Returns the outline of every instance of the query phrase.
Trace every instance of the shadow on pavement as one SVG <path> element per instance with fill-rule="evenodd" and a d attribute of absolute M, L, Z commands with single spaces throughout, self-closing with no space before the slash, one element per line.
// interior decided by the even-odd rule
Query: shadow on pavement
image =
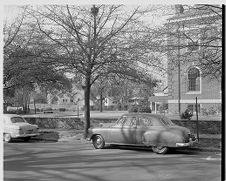
<path fill-rule="evenodd" d="M 111 145 L 107 146 L 103 149 L 115 149 L 126 150 L 130 150 L 142 152 L 153 152 L 151 147 L 144 147 L 128 146 L 114 145 Z M 166 154 L 166 155 L 169 154 L 179 154 L 194 155 L 199 154 L 200 150 L 192 148 L 180 148 L 182 149 L 175 148 L 171 148 Z"/>
<path fill-rule="evenodd" d="M 58 140 L 53 140 L 55 139 L 49 140 L 37 138 L 31 138 L 30 140 L 26 141 L 22 139 L 17 138 L 19 139 L 14 139 L 11 141 L 9 142 L 11 143 L 4 143 L 6 144 L 21 143 L 30 143 L 45 142 L 58 142 Z"/>
<path fill-rule="evenodd" d="M 28 140 L 26 140 L 23 138 L 16 138 L 12 139 L 10 143 L 8 144 L 13 143 L 21 143 L 21 142 L 25 143 L 28 142 L 26 143 L 39 142 L 58 142 L 58 141 L 60 138 L 59 133 L 56 131 L 43 131 L 41 132 L 40 132 L 38 136 L 32 137 Z"/>
<path fill-rule="evenodd" d="M 14 181 L 25 180 L 56 181 L 60 180 L 71 181 L 77 180 L 92 181 L 121 180 L 119 179 L 124 176 L 124 180 L 139 180 L 139 178 L 130 179 L 126 174 L 131 174 L 137 170 L 145 170 L 145 173 L 149 174 L 147 180 L 151 180 L 149 176 L 158 174 L 158 170 L 170 169 L 172 171 L 172 175 L 176 173 L 181 173 L 176 169 L 186 168 L 197 163 L 200 164 L 198 173 L 204 172 L 204 165 L 206 165 L 206 161 L 195 159 L 190 157 L 186 158 L 186 155 L 196 154 L 191 151 L 183 150 L 175 150 L 165 155 L 158 155 L 153 153 L 150 148 L 119 146 L 111 146 L 101 150 L 92 149 L 91 144 L 83 144 L 79 141 L 71 144 L 53 144 L 50 146 L 46 146 L 46 144 L 40 144 L 39 147 L 25 149 L 21 147 L 13 147 L 13 150 L 18 154 L 9 154 L 4 156 L 4 181 L 16 180 Z M 197 173 L 197 167 L 191 168 L 192 173 Z M 183 172 L 178 180 L 182 178 L 186 172 Z M 117 175 L 109 175 L 109 173 L 117 173 Z M 190 174 L 185 175 L 190 179 Z M 136 175 L 132 174 L 135 178 Z M 124 171 L 126 171 L 125 175 L 124 175 Z M 187 161 L 183 160 L 187 159 Z"/>

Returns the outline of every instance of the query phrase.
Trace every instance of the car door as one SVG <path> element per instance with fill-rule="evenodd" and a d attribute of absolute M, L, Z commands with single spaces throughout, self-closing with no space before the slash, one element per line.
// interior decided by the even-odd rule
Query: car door
<path fill-rule="evenodd" d="M 136 116 L 123 116 L 117 121 L 116 125 L 112 127 L 110 135 L 110 140 L 112 143 L 127 144 L 135 144 L 136 142 Z"/>
<path fill-rule="evenodd" d="M 146 131 L 151 131 L 153 126 L 153 122 L 152 122 L 151 118 L 144 116 L 139 116 L 137 122 L 136 137 L 136 144 L 143 144 L 144 138 L 143 136 Z"/>

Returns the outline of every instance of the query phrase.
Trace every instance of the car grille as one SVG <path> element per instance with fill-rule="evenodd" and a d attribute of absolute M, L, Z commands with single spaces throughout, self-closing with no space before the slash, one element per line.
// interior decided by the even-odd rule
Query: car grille
<path fill-rule="evenodd" d="M 30 130 L 20 130 L 20 132 L 18 133 L 23 134 L 30 134 L 38 132 L 32 129 Z"/>

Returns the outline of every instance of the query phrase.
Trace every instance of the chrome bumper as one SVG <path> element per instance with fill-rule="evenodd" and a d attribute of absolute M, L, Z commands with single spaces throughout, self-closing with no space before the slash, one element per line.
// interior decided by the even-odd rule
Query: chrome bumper
<path fill-rule="evenodd" d="M 12 135 L 13 138 L 18 138 L 31 137 L 39 136 L 41 134 L 39 133 L 33 133 L 29 134 L 18 134 L 14 135 L 16 134 Z"/>
<path fill-rule="evenodd" d="M 195 145 L 193 144 L 196 143 L 199 141 L 196 139 L 194 141 L 190 138 L 188 143 L 176 143 L 176 147 L 187 147 Z"/>

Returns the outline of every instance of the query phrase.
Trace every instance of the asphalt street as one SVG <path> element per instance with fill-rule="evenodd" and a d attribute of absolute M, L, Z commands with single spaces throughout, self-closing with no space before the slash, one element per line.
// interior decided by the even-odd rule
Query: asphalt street
<path fill-rule="evenodd" d="M 212 152 L 200 152 L 189 150 L 176 150 L 164 155 L 159 155 L 154 153 L 149 149 L 145 149 L 126 147 L 108 147 L 105 149 L 99 150 L 95 150 L 89 142 L 80 140 L 67 141 L 63 142 L 40 142 L 32 140 L 26 143 L 22 141 L 16 141 L 12 143 L 4 143 L 4 181 L 84 181 L 147 181 L 162 181 L 160 180 L 169 181 L 220 181 L 221 179 L 221 154 Z"/>

